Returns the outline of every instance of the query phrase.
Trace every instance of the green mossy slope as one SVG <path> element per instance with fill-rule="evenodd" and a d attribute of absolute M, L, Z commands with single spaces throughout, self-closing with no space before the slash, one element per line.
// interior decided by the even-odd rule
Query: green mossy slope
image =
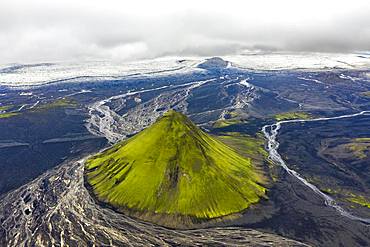
<path fill-rule="evenodd" d="M 258 201 L 265 193 L 265 189 L 262 185 L 263 177 L 254 168 L 250 159 L 240 155 L 234 150 L 218 140 L 200 130 L 186 116 L 171 110 L 154 124 L 128 140 L 116 145 L 110 149 L 89 159 L 86 163 L 86 179 L 98 199 L 126 212 L 136 212 L 135 216 L 140 217 L 140 212 L 146 216 L 142 218 L 150 221 L 153 215 L 163 215 L 177 217 L 188 217 L 198 219 L 210 219 L 228 215 L 242 211 Z"/>
<path fill-rule="evenodd" d="M 278 114 L 275 115 L 275 119 L 278 121 L 288 120 L 297 119 L 308 119 L 312 118 L 312 115 L 308 113 L 304 112 L 288 112 L 284 113 Z"/>

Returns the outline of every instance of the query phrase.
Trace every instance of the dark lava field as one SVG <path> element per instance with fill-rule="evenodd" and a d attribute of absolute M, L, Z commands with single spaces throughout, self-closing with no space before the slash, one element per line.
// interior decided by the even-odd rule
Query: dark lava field
<path fill-rule="evenodd" d="M 257 71 L 235 67 L 220 59 L 214 58 L 197 65 L 197 69 L 185 72 L 163 71 L 110 78 L 87 76 L 59 80 L 40 85 L 16 87 L 0 86 L 0 246 L 89 246 L 93 243 L 97 246 L 153 245 L 158 246 L 201 245 L 230 246 L 307 246 L 370 246 L 370 70 L 346 70 L 342 69 Z M 169 229 L 138 220 L 116 212 L 95 202 L 84 184 L 84 162 L 87 157 L 135 134 L 149 126 L 170 109 L 182 112 L 203 130 L 215 136 L 233 133 L 243 134 L 256 142 L 246 149 L 258 151 L 248 153 L 262 158 L 261 165 L 270 178 L 267 197 L 243 212 L 239 218 L 210 224 L 203 228 L 184 230 Z"/>

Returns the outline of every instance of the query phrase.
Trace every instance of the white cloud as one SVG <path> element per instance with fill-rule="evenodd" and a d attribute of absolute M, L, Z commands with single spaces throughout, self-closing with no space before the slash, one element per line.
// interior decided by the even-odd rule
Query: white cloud
<path fill-rule="evenodd" d="M 156 57 L 164 55 L 220 55 L 236 53 L 246 49 L 265 49 L 269 50 L 349 52 L 363 50 L 370 50 L 370 1 L 366 0 L 347 1 L 289 0 L 258 0 L 203 1 L 189 0 L 180 2 L 167 0 L 146 1 L 142 0 L 129 1 L 115 0 L 0 0 L 0 63 L 93 59 L 104 59 L 127 60 Z"/>

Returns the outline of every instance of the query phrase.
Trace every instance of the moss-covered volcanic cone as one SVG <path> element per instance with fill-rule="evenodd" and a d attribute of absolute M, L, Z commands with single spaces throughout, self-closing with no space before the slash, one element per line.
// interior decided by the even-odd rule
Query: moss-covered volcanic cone
<path fill-rule="evenodd" d="M 250 159 L 240 155 L 234 150 L 218 140 L 202 131 L 197 127 L 185 116 L 174 111 L 169 111 L 153 125 L 128 140 L 116 145 L 110 149 L 89 159 L 86 164 L 86 179 L 98 199 L 113 206 L 119 210 L 136 216 L 143 219 L 169 226 L 175 226 L 183 223 L 188 219 L 192 222 L 202 219 L 209 219 L 229 215 L 244 210 L 250 205 L 259 201 L 260 197 L 265 194 L 265 188 L 261 186 L 262 178 L 254 168 Z"/>

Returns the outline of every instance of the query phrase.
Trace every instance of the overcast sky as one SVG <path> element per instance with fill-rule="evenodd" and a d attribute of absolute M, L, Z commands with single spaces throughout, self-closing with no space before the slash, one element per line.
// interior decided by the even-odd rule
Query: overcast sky
<path fill-rule="evenodd" d="M 200 0 L 153 0 L 149 1 L 135 0 L 0 0 L 0 63 L 11 63 L 48 62 L 64 60 L 108 59 L 119 60 L 133 60 L 171 55 L 180 56 L 204 55 L 211 56 L 239 53 L 247 50 L 274 51 L 304 51 L 337 52 L 370 51 L 370 0 L 354 0 L 346 1 L 334 0 L 257 0 L 253 1 L 243 0 L 204 1 Z"/>

